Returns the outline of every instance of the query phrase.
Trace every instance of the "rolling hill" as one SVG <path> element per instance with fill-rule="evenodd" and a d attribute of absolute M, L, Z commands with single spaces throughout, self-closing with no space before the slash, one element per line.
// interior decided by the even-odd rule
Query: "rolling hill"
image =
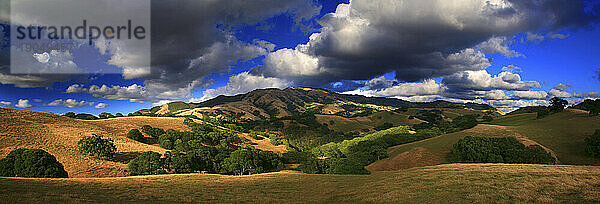
<path fill-rule="evenodd" d="M 554 114 L 542 119 L 536 119 L 535 113 L 523 113 L 511 114 L 497 118 L 489 124 L 480 124 L 474 128 L 454 133 L 444 135 L 412 143 L 392 147 L 388 149 L 390 157 L 370 165 L 367 169 L 373 171 L 386 171 L 403 169 L 447 163 L 446 159 L 455 143 L 466 136 L 501 137 L 515 137 L 525 145 L 539 144 L 556 157 L 560 164 L 595 165 L 600 165 L 600 159 L 591 158 L 585 155 L 584 149 L 585 145 L 584 139 L 592 134 L 595 129 L 600 129 L 600 116 L 590 117 L 587 112 L 575 109 L 567 109 L 562 112 Z"/>
<path fill-rule="evenodd" d="M 143 125 L 149 125 L 165 129 L 188 130 L 188 127 L 183 124 L 183 118 L 175 118 L 129 117 L 89 121 L 74 119 L 49 113 L 14 109 L 0 108 L 0 157 L 4 157 L 11 151 L 18 148 L 37 148 L 45 150 L 56 157 L 59 162 L 63 164 L 70 177 L 108 177 L 125 176 L 127 167 L 125 163 L 107 161 L 90 158 L 80 155 L 77 151 L 77 142 L 80 138 L 94 134 L 101 134 L 114 140 L 117 151 L 117 159 L 126 160 L 146 151 L 156 151 L 164 154 L 165 150 L 157 146 L 143 144 L 126 138 L 126 134 L 130 129 L 139 128 Z"/>
<path fill-rule="evenodd" d="M 92 178 L 46 179 L 0 178 L 0 200 L 7 202 L 50 202 L 107 202 L 111 203 L 132 202 L 196 203 L 200 202 L 227 203 L 287 203 L 291 202 L 312 203 L 354 203 L 377 202 L 404 203 L 500 203 L 528 202 L 557 203 L 563 202 L 584 203 L 600 202 L 600 167 L 581 166 L 484 164 L 451 164 L 431 167 L 417 168 L 402 171 L 376 172 L 370 175 L 311 175 L 288 171 L 246 176 L 234 176 L 191 174 L 128 177 L 124 178 Z"/>
<path fill-rule="evenodd" d="M 322 89 L 292 87 L 284 89 L 258 89 L 245 94 L 241 94 L 233 96 L 221 96 L 199 103 L 191 103 L 175 102 L 152 108 L 138 111 L 138 113 L 188 115 L 204 114 L 225 115 L 254 120 L 285 117 L 307 112 L 313 112 L 328 115 L 354 116 L 363 112 L 375 110 L 379 111 L 386 110 L 391 110 L 402 107 L 411 108 L 442 108 L 483 110 L 500 111 L 488 105 L 472 103 L 461 104 L 444 101 L 422 102 L 411 102 L 399 99 L 379 97 L 368 97 L 357 95 L 351 95 L 341 94 Z"/>

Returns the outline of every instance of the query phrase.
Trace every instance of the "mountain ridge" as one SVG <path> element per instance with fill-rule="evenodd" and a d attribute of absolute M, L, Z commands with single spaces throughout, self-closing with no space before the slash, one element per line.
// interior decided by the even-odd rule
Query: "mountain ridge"
<path fill-rule="evenodd" d="M 198 103 L 172 102 L 161 106 L 157 106 L 150 109 L 141 109 L 138 114 L 156 114 L 160 115 L 171 114 L 179 115 L 208 114 L 223 114 L 231 116 L 238 116 L 243 118 L 252 120 L 274 118 L 296 115 L 308 112 L 316 112 L 326 114 L 340 114 L 350 116 L 356 112 L 364 111 L 370 109 L 387 109 L 391 110 L 399 108 L 445 108 L 466 109 L 500 111 L 493 107 L 486 104 L 468 103 L 456 103 L 440 100 L 429 102 L 412 102 L 400 99 L 381 97 L 370 97 L 359 95 L 342 94 L 319 88 L 290 87 L 283 89 L 273 88 L 261 89 L 257 89 L 247 93 L 230 96 L 221 95 L 209 100 Z"/>

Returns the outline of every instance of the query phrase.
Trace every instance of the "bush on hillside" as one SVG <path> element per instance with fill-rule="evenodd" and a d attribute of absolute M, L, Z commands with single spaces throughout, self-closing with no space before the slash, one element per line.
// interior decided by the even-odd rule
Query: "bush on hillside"
<path fill-rule="evenodd" d="M 63 115 L 64 116 L 71 118 L 76 118 L 76 114 L 73 112 L 68 112 Z"/>
<path fill-rule="evenodd" d="M 100 135 L 93 134 L 92 136 L 82 138 L 77 143 L 79 147 L 79 152 L 85 155 L 101 159 L 114 159 L 116 152 L 116 148 L 114 144 L 112 139 L 108 138 L 105 139 Z"/>
<path fill-rule="evenodd" d="M 478 124 L 477 117 L 478 119 L 479 115 L 462 115 L 464 116 L 459 116 L 453 119 L 452 121 L 452 125 L 460 130 L 462 130 L 469 129 L 474 127 Z"/>
<path fill-rule="evenodd" d="M 69 177 L 62 164 L 58 162 L 54 156 L 43 150 L 39 149 L 27 149 L 21 148 L 12 151 L 4 158 L 0 160 L 0 176 L 7 177 L 13 177 L 17 176 L 19 177 L 42 178 L 66 178 Z"/>
<path fill-rule="evenodd" d="M 156 152 L 149 151 L 144 153 L 143 153 L 128 163 L 128 167 L 130 175 L 154 175 L 159 173 L 163 166 L 163 161 L 160 154 Z"/>
<path fill-rule="evenodd" d="M 144 143 L 145 142 L 145 138 L 141 132 L 137 129 L 131 129 L 127 134 L 127 138 L 132 139 L 136 141 Z"/>
<path fill-rule="evenodd" d="M 600 129 L 599 129 L 595 131 L 595 133 L 591 136 L 586 138 L 585 140 L 586 144 L 586 149 L 585 147 L 586 152 L 589 156 L 596 157 L 600 157 Z"/>
<path fill-rule="evenodd" d="M 583 110 L 589 111 L 590 116 L 593 116 L 600 115 L 600 99 L 592 100 L 594 99 L 587 99 L 582 102 L 581 103 L 574 106 L 573 107 L 573 108 L 577 108 Z"/>
<path fill-rule="evenodd" d="M 154 128 L 149 125 L 143 125 L 141 129 L 143 133 L 145 133 L 150 136 L 154 138 L 158 138 L 162 135 L 166 133 L 165 132 L 163 129 L 159 128 Z"/>
<path fill-rule="evenodd" d="M 542 164 L 551 164 L 555 163 L 555 158 L 541 147 L 537 145 L 526 146 L 513 137 L 493 138 L 467 136 L 453 145 L 452 154 L 452 160 L 456 162 L 475 163 L 519 163 Z"/>
<path fill-rule="evenodd" d="M 104 112 L 100 114 L 97 116 L 101 119 L 115 118 L 114 114 L 113 116 L 112 113 Z"/>

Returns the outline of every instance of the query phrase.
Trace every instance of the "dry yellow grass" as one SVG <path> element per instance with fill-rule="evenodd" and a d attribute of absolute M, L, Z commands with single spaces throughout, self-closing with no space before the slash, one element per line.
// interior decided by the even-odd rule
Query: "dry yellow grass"
<path fill-rule="evenodd" d="M 376 172 L 371 175 L 352 176 L 346 175 L 310 175 L 293 172 L 282 172 L 238 177 L 232 176 L 192 174 L 110 178 L 40 179 L 0 178 L 0 200 L 7 202 L 168 202 L 265 203 L 330 203 L 353 202 L 432 203 L 474 203 L 555 202 L 571 202 L 575 203 L 600 202 L 600 167 L 584 166 L 533 165 L 479 164 L 451 164 L 398 171 Z"/>
<path fill-rule="evenodd" d="M 81 155 L 77 151 L 77 141 L 83 137 L 95 134 L 101 134 L 114 140 L 119 158 L 127 158 L 146 151 L 156 151 L 164 154 L 165 150 L 157 146 L 148 145 L 126 138 L 126 134 L 130 129 L 137 128 L 147 124 L 156 127 L 168 129 L 186 130 L 189 128 L 183 124 L 183 118 L 126 117 L 94 121 L 88 121 L 73 119 L 49 113 L 4 108 L 0 108 L 0 157 L 4 157 L 11 151 L 18 148 L 37 148 L 45 150 L 56 157 L 59 162 L 63 164 L 70 177 L 113 177 L 126 175 L 126 164 L 89 158 Z"/>
<path fill-rule="evenodd" d="M 238 133 L 239 136 L 248 139 L 251 143 L 255 144 L 253 146 L 258 149 L 265 151 L 273 151 L 283 153 L 287 151 L 287 146 L 285 145 L 273 145 L 270 138 L 265 138 L 261 140 L 257 140 L 251 137 L 246 133 Z"/>

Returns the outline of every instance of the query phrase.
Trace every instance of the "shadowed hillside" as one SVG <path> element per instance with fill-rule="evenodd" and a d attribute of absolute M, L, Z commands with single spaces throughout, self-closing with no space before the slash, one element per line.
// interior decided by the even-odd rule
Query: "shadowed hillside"
<path fill-rule="evenodd" d="M 301 113 L 312 112 L 331 115 L 353 116 L 359 113 L 371 110 L 390 110 L 401 107 L 410 108 L 445 108 L 483 110 L 498 111 L 489 105 L 472 103 L 461 104 L 444 101 L 422 102 L 411 102 L 399 99 L 379 97 L 367 97 L 359 95 L 353 95 L 341 94 L 322 89 L 292 87 L 284 89 L 258 89 L 245 94 L 241 94 L 233 96 L 221 96 L 199 103 L 192 103 L 188 104 L 181 102 L 174 102 L 161 106 L 138 111 L 140 115 L 145 113 L 154 114 L 172 114 L 185 115 L 208 114 L 220 114 L 254 120 L 274 118 L 296 115 Z"/>
<path fill-rule="evenodd" d="M 133 117 L 117 118 L 93 121 L 87 121 L 74 119 L 49 113 L 4 108 L 0 108 L 0 157 L 4 157 L 11 151 L 18 148 L 37 148 L 45 150 L 56 157 L 59 162 L 63 164 L 70 177 L 104 177 L 125 176 L 127 167 L 125 163 L 106 161 L 90 158 L 80 155 L 77 151 L 77 142 L 80 138 L 94 134 L 100 134 L 113 139 L 117 150 L 117 159 L 124 160 L 130 159 L 140 153 L 147 151 L 165 152 L 165 150 L 157 146 L 143 144 L 126 138 L 126 134 L 130 129 L 137 128 L 147 124 L 156 127 L 168 129 L 187 130 L 187 126 L 183 125 L 183 118 L 167 118 Z"/>

